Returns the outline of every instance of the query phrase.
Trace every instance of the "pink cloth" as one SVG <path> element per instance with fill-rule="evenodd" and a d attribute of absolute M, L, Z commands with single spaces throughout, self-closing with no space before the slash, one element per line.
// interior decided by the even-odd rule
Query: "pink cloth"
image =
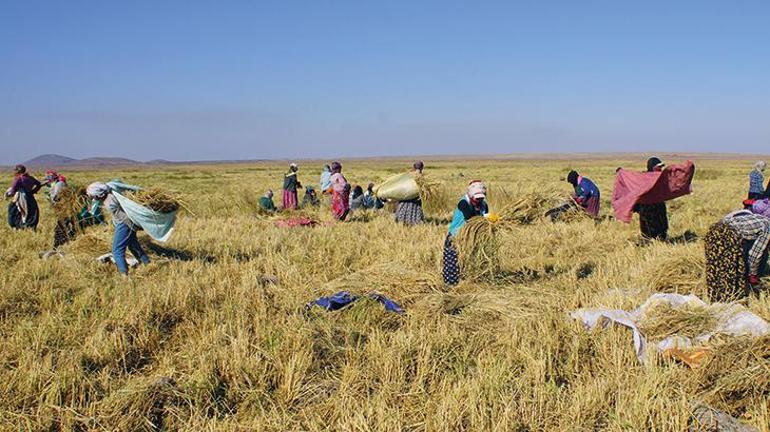
<path fill-rule="evenodd" d="M 761 215 L 770 218 L 770 202 L 766 199 L 761 199 L 759 200 L 755 200 L 752 205 L 752 209 L 753 213 Z"/>
<path fill-rule="evenodd" d="M 670 200 L 691 193 L 691 184 L 695 169 L 694 163 L 688 161 L 683 164 L 670 165 L 662 171 L 654 172 L 635 172 L 621 169 L 617 172 L 613 191 L 612 204 L 616 219 L 625 222 L 631 222 L 633 209 L 636 204 L 654 204 Z"/>
<path fill-rule="evenodd" d="M 298 196 L 297 191 L 290 191 L 284 189 L 282 197 L 282 205 L 283 209 L 289 210 L 293 210 L 297 209 L 298 205 Z"/>
<path fill-rule="evenodd" d="M 275 221 L 275 226 L 281 228 L 291 228 L 301 226 L 308 226 L 312 227 L 317 225 L 318 221 L 309 218 L 303 217 L 295 217 L 286 219 Z"/>

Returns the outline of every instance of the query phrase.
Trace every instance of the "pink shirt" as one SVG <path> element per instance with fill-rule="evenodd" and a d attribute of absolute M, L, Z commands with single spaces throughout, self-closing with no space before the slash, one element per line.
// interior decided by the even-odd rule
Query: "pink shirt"
<path fill-rule="evenodd" d="M 347 181 L 344 176 L 340 173 L 333 173 L 330 179 L 332 184 L 332 188 L 334 192 L 340 193 L 344 191 L 347 185 Z"/>

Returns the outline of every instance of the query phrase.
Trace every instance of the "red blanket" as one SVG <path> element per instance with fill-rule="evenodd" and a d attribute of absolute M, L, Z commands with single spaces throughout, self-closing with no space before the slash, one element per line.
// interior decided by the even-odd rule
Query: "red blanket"
<path fill-rule="evenodd" d="M 625 222 L 631 222 L 633 207 L 637 204 L 653 204 L 673 199 L 691 193 L 691 184 L 695 169 L 694 165 L 690 160 L 682 164 L 672 165 L 659 172 L 635 172 L 621 169 L 617 172 L 613 191 L 612 204 L 616 219 Z"/>

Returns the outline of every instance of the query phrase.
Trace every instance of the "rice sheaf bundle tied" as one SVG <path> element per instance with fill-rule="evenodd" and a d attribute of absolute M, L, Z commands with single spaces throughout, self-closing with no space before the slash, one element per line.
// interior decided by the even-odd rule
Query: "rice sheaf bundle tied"
<path fill-rule="evenodd" d="M 81 210 L 88 205 L 89 201 L 84 187 L 71 185 L 62 190 L 56 197 L 56 199 L 53 204 L 53 208 L 57 221 L 73 218 L 77 217 Z"/>
<path fill-rule="evenodd" d="M 541 219 L 554 203 L 559 200 L 560 195 L 556 193 L 549 193 L 531 192 L 525 194 L 510 204 L 504 207 L 500 212 L 500 217 L 503 222 L 519 224 L 529 224 L 537 220 Z"/>
<path fill-rule="evenodd" d="M 446 216 L 451 214 L 453 207 L 456 203 L 454 194 L 440 182 L 431 179 L 423 175 L 415 175 L 414 177 L 420 192 L 420 199 L 422 202 L 422 207 L 425 214 L 437 216 Z"/>
<path fill-rule="evenodd" d="M 454 240 L 457 250 L 463 277 L 470 280 L 476 280 L 489 277 L 500 271 L 500 262 L 499 253 L 501 244 L 498 233 L 502 226 L 497 223 L 497 215 L 489 218 L 481 217 L 474 217 L 465 223 Z"/>
<path fill-rule="evenodd" d="M 183 201 L 178 193 L 155 187 L 154 188 L 142 189 L 130 194 L 130 199 L 144 206 L 161 213 L 168 213 L 176 211 L 183 207 Z"/>

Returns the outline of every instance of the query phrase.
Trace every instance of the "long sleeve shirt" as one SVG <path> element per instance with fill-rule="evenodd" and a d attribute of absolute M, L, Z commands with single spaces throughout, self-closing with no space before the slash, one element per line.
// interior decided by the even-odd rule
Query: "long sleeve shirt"
<path fill-rule="evenodd" d="M 15 177 L 10 187 L 6 193 L 9 196 L 13 195 L 20 190 L 22 190 L 28 194 L 33 194 L 37 192 L 41 186 L 41 184 L 38 180 L 31 176 L 27 174 L 23 174 Z"/>
<path fill-rule="evenodd" d="M 575 194 L 583 203 L 587 200 L 592 197 L 599 197 L 600 193 L 598 188 L 590 179 L 581 176 L 576 187 L 575 185 Z"/>
<path fill-rule="evenodd" d="M 104 202 L 104 203 L 108 210 L 112 216 L 112 220 L 114 225 L 121 223 L 126 225 L 133 230 L 137 231 L 140 227 L 134 223 L 128 216 L 125 212 L 116 198 L 110 192 Z"/>
<path fill-rule="evenodd" d="M 723 219 L 725 223 L 738 232 L 742 239 L 755 242 L 748 253 L 749 273 L 752 275 L 757 275 L 761 262 L 762 257 L 770 242 L 770 219 L 747 211 L 739 211 L 729 215 Z"/>
<path fill-rule="evenodd" d="M 459 201 L 454 213 L 452 221 L 449 227 L 449 233 L 453 238 L 457 235 L 464 224 L 473 217 L 486 215 L 488 212 L 488 207 L 486 201 L 481 203 L 480 207 L 476 207 L 471 204 L 470 198 L 467 195 Z"/>
<path fill-rule="evenodd" d="M 340 193 L 344 192 L 348 185 L 346 178 L 340 173 L 335 173 L 330 178 L 331 182 L 331 186 L 334 192 Z"/>
<path fill-rule="evenodd" d="M 296 172 L 290 172 L 285 175 L 284 180 L 283 189 L 292 192 L 296 192 L 299 185 L 299 181 L 298 181 Z"/>

